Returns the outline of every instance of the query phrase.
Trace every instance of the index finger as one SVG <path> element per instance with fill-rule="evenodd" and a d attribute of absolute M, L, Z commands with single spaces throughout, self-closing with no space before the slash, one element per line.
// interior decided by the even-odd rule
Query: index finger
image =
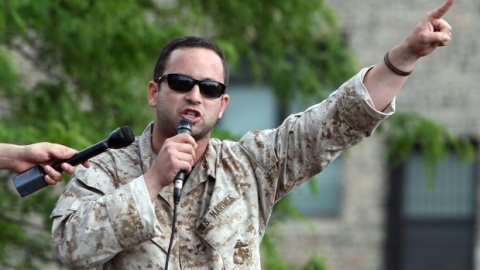
<path fill-rule="evenodd" d="M 177 142 L 187 143 L 190 144 L 195 147 L 196 146 L 196 142 L 194 138 L 189 134 L 186 133 L 176 134 L 176 138 L 178 138 Z"/>
<path fill-rule="evenodd" d="M 443 17 L 455 2 L 457 0 L 447 0 L 442 6 L 431 12 L 431 16 L 436 19 L 439 19 Z"/>
<path fill-rule="evenodd" d="M 52 144 L 48 151 L 50 153 L 51 157 L 58 159 L 66 159 L 72 157 L 75 153 L 76 155 L 77 151 L 73 149 L 63 145 L 57 144 Z"/>

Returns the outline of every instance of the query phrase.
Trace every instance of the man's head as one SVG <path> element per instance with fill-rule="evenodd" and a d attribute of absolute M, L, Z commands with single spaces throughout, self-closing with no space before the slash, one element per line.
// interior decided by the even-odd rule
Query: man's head
<path fill-rule="evenodd" d="M 184 48 L 203 48 L 211 50 L 215 52 L 221 59 L 224 71 L 224 84 L 228 87 L 229 79 L 229 72 L 224 54 L 222 50 L 218 46 L 212 42 L 206 39 L 198 37 L 191 36 L 187 37 L 176 38 L 172 40 L 164 46 L 158 57 L 155 67 L 153 76 L 153 80 L 157 81 L 160 76 L 164 75 L 165 69 L 171 54 L 173 50 Z"/>
<path fill-rule="evenodd" d="M 183 117 L 189 119 L 193 122 L 192 135 L 197 141 L 208 141 L 211 129 L 222 116 L 229 102 L 229 95 L 224 93 L 228 72 L 223 54 L 219 48 L 209 41 L 195 37 L 175 39 L 167 44 L 161 52 L 155 67 L 154 80 L 149 82 L 149 104 L 152 108 L 156 108 L 155 127 L 154 135 L 165 139 L 175 135 L 178 124 Z"/>

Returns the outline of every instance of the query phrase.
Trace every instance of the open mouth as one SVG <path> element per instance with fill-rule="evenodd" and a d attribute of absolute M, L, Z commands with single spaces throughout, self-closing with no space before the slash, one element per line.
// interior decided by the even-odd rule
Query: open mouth
<path fill-rule="evenodd" d="M 201 116 L 200 112 L 195 110 L 188 109 L 184 111 L 183 115 L 186 119 L 187 118 L 191 120 L 194 120 L 200 117 L 201 117 Z"/>

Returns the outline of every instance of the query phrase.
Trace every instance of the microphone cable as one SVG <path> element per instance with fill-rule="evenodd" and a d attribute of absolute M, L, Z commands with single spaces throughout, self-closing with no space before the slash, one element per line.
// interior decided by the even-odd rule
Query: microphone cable
<path fill-rule="evenodd" d="M 171 252 L 176 226 L 175 227 L 177 216 L 177 210 L 178 202 L 176 203 L 174 203 L 173 215 L 172 224 L 171 235 L 168 248 L 166 260 L 165 266 L 165 270 L 168 270 L 169 262 L 169 260 Z"/>
<path fill-rule="evenodd" d="M 167 253 L 165 265 L 165 270 L 168 270 L 169 260 L 173 243 L 174 236 L 176 227 L 177 213 L 177 208 L 180 200 L 183 184 L 186 177 L 186 173 L 182 170 L 183 171 L 178 172 L 174 180 L 174 204 L 173 211 L 172 226 L 170 239 L 168 248 Z M 191 135 L 192 123 L 190 120 L 183 118 L 180 122 L 179 126 L 177 130 L 177 134 L 187 133 Z"/>

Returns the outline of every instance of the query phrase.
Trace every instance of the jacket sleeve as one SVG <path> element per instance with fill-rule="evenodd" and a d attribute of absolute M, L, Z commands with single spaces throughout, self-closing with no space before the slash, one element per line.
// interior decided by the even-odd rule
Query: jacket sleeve
<path fill-rule="evenodd" d="M 148 195 L 143 176 L 139 176 L 131 181 L 118 187 L 115 185 L 116 171 L 103 168 L 96 162 L 92 161 L 89 169 L 79 167 L 75 176 L 71 181 L 59 200 L 51 215 L 53 222 L 51 243 L 54 251 L 63 263 L 75 268 L 82 268 L 98 266 L 102 265 L 124 249 L 138 244 L 154 237 L 155 233 L 155 212 Z"/>
<path fill-rule="evenodd" d="M 265 209 L 271 209 L 276 202 L 292 189 L 320 172 L 346 149 L 358 143 L 371 135 L 384 119 L 393 113 L 395 100 L 382 112 L 376 110 L 370 97 L 363 83 L 363 77 L 369 69 L 364 69 L 342 85 L 325 100 L 300 113 L 290 115 L 278 128 L 247 133 L 240 141 L 241 145 L 256 163 L 261 170 L 257 170 L 261 175 L 257 178 L 263 180 L 258 183 L 261 194 L 268 194 L 269 198 L 263 199 Z"/>

